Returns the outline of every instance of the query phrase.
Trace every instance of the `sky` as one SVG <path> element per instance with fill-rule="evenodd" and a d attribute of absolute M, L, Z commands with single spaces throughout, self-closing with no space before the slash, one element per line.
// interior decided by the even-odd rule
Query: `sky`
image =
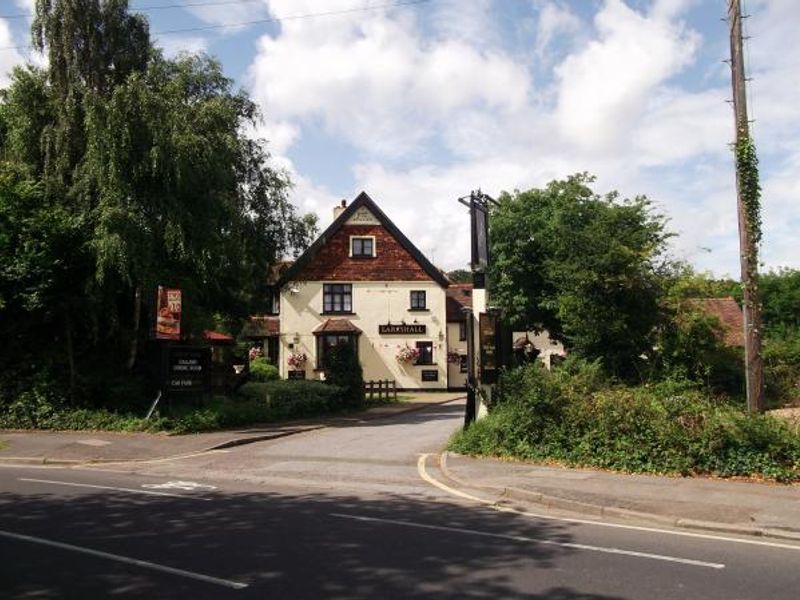
<path fill-rule="evenodd" d="M 730 146 L 734 132 L 731 92 L 725 0 L 295 0 L 131 0 L 131 9 L 148 16 L 155 41 L 167 55 L 203 51 L 219 58 L 227 74 L 259 103 L 263 118 L 250 133 L 266 140 L 275 165 L 289 172 L 294 183 L 291 199 L 302 212 L 317 212 L 322 228 L 331 222 L 333 205 L 365 190 L 434 264 L 446 269 L 464 268 L 469 260 L 469 218 L 457 198 L 479 188 L 495 198 L 503 191 L 524 190 L 582 171 L 596 175 L 595 191 L 617 190 L 624 196 L 647 195 L 678 235 L 673 241 L 672 255 L 714 275 L 739 277 L 734 168 Z M 800 20 L 796 0 L 746 0 L 748 101 L 762 177 L 764 237 L 761 252 L 762 270 L 800 266 L 796 240 L 800 219 Z M 0 86 L 7 85 L 9 68 L 26 61 L 41 62 L 29 49 L 29 15 L 35 0 L 0 0 Z"/>

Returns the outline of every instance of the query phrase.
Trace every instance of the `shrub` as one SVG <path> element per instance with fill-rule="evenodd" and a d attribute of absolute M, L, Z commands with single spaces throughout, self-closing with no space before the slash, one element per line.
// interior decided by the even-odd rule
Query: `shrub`
<path fill-rule="evenodd" d="M 455 435 L 451 441 L 450 448 L 463 453 L 509 456 L 537 460 L 557 460 L 572 465 L 584 465 L 631 472 L 706 474 L 722 476 L 759 476 L 780 481 L 800 481 L 800 436 L 784 423 L 769 416 L 747 414 L 726 400 L 710 396 L 689 382 L 673 380 L 654 385 L 627 387 L 609 384 L 600 387 L 585 374 L 586 364 L 574 375 L 558 371 L 550 373 L 534 364 L 502 375 L 500 386 L 505 396 L 488 416 Z"/>
<path fill-rule="evenodd" d="M 764 341 L 763 353 L 766 390 L 767 397 L 771 404 L 780 405 L 790 403 L 796 403 L 800 398 L 800 330 L 785 327 L 782 331 L 771 331 Z"/>
<path fill-rule="evenodd" d="M 258 357 L 250 361 L 250 379 L 256 382 L 264 382 L 278 380 L 279 378 L 279 372 L 277 367 L 268 362 L 266 358 L 262 357 Z"/>
<path fill-rule="evenodd" d="M 265 403 L 269 408 L 271 416 L 275 419 L 290 418 L 297 418 L 338 411 L 344 408 L 344 403 L 342 399 L 342 389 L 337 386 L 316 381 L 309 381 L 299 380 L 293 381 L 281 380 L 263 383 L 246 383 L 240 388 L 239 393 L 243 397 Z"/>
<path fill-rule="evenodd" d="M 343 401 L 346 406 L 352 408 L 362 407 L 365 403 L 365 396 L 363 376 L 363 371 L 353 347 L 349 344 L 344 344 L 331 349 L 326 370 L 326 382 L 331 385 L 339 387 L 343 396 Z"/>

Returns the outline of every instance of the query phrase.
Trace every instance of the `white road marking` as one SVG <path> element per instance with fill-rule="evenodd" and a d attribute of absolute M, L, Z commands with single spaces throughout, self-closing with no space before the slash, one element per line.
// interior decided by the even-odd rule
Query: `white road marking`
<path fill-rule="evenodd" d="M 30 478 L 17 478 L 20 481 L 56 485 L 79 487 L 117 491 L 155 496 L 208 501 L 212 499 L 198 496 L 185 495 L 143 490 L 139 489 L 98 485 L 73 482 L 50 480 Z"/>
<path fill-rule="evenodd" d="M 708 562 L 666 555 L 655 554 L 610 547 L 606 547 L 533 538 L 522 536 L 494 533 L 463 528 L 418 523 L 407 521 L 387 519 L 337 513 L 330 513 L 334 517 L 366 522 L 374 522 L 414 528 L 455 533 L 521 542 L 553 546 L 595 552 L 620 555 L 670 562 L 715 569 L 724 569 L 726 564 Z"/>
<path fill-rule="evenodd" d="M 74 545 L 42 538 L 0 530 L 0 537 L 43 545 L 84 554 L 162 572 L 189 578 L 234 589 L 242 589 L 248 587 L 248 584 L 214 577 L 194 572 L 158 564 L 151 562 Z"/>
<path fill-rule="evenodd" d="M 170 481 L 165 483 L 146 484 L 142 484 L 142 488 L 157 489 L 177 489 L 189 491 L 201 490 L 212 490 L 217 489 L 216 486 L 198 483 L 190 481 Z"/>
<path fill-rule="evenodd" d="M 796 551 L 800 551 L 800 545 L 796 545 L 743 538 L 736 538 L 719 535 L 674 530 L 652 527 L 631 525 L 567 517 L 561 517 L 524 511 L 508 507 L 497 505 L 495 501 L 485 499 L 459 491 L 435 479 L 426 472 L 426 461 L 429 454 L 421 454 L 418 461 L 418 472 L 421 478 L 432 485 L 441 489 L 449 494 L 471 500 L 484 505 L 492 510 L 545 520 L 590 525 L 601 527 L 621 529 L 702 539 L 760 546 Z"/>

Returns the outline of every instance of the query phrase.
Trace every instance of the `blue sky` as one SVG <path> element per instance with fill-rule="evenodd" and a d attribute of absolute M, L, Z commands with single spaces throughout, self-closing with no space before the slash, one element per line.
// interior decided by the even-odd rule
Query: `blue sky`
<path fill-rule="evenodd" d="M 135 0 L 130 6 L 148 16 L 158 44 L 169 54 L 202 50 L 218 57 L 231 77 L 260 103 L 265 119 L 251 133 L 267 139 L 276 164 L 290 172 L 295 183 L 292 199 L 302 210 L 318 212 L 323 227 L 330 221 L 333 203 L 366 190 L 429 257 L 447 270 L 464 266 L 468 259 L 467 218 L 455 199 L 478 187 L 493 195 L 505 190 L 526 189 L 578 171 L 595 173 L 598 192 L 617 189 L 624 195 L 646 194 L 671 220 L 671 227 L 678 232 L 673 254 L 717 275 L 739 275 L 733 166 L 729 146 L 733 133 L 727 53 L 726 0 L 433 0 L 405 6 L 389 6 L 393 0 Z M 754 133 L 761 160 L 764 212 L 763 268 L 800 267 L 795 233 L 800 222 L 800 18 L 793 0 L 747 0 L 748 70 Z M 0 19 L 0 72 L 26 60 L 41 60 L 26 49 L 28 18 Z M 0 16 L 29 12 L 35 0 L 1 0 Z M 269 19 L 284 20 L 236 27 L 204 28 Z"/>

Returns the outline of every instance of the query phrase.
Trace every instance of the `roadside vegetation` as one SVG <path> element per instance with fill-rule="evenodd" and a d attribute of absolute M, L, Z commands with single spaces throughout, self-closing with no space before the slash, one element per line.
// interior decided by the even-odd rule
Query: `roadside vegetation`
<path fill-rule="evenodd" d="M 713 278 L 669 258 L 666 222 L 646 198 L 622 199 L 615 191 L 601 196 L 592 190 L 593 179 L 584 173 L 542 188 L 502 195 L 491 219 L 492 250 L 495 261 L 490 277 L 492 298 L 517 330 L 546 330 L 565 346 L 569 359 L 549 373 L 538 362 L 508 370 L 501 376 L 499 401 L 490 408 L 489 416 L 454 436 L 449 448 L 462 453 L 510 457 L 644 473 L 757 477 L 787 482 L 800 480 L 800 436 L 795 422 L 745 412 L 743 350 L 726 342 L 726 326 L 704 310 L 697 299 L 730 296 L 741 304 L 741 285 L 736 281 Z M 800 271 L 784 270 L 765 274 L 760 278 L 765 330 L 764 348 L 767 401 L 771 408 L 797 405 L 800 398 Z"/>
<path fill-rule="evenodd" d="M 551 372 L 536 363 L 506 373 L 501 380 L 502 400 L 491 408 L 488 416 L 455 435 L 449 449 L 465 454 L 498 456 L 639 473 L 752 477 L 791 482 L 800 480 L 800 437 L 797 430 L 784 421 L 768 415 L 756 415 L 745 412 L 740 404 L 723 395 L 715 395 L 695 383 L 685 380 L 635 385 L 624 385 L 607 379 L 598 364 L 572 359 Z"/>

